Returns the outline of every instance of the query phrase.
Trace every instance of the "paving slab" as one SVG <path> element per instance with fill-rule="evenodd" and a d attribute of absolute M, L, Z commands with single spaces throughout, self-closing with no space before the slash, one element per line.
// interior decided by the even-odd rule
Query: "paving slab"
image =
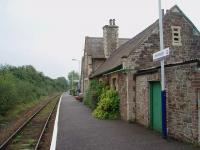
<path fill-rule="evenodd" d="M 89 109 L 81 103 L 77 101 L 71 96 L 65 93 L 62 98 L 60 108 L 58 124 L 58 133 L 57 137 L 56 150 L 196 150 L 200 148 L 196 148 L 192 145 L 187 144 L 178 142 L 173 140 L 165 140 L 161 138 L 160 134 L 157 133 L 137 124 L 132 124 L 119 120 L 97 120 L 91 116 L 91 110 Z"/>

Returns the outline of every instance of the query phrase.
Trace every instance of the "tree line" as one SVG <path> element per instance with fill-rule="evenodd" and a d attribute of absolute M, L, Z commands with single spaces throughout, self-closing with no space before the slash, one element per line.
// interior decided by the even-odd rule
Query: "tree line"
<path fill-rule="evenodd" d="M 10 109 L 15 105 L 21 103 L 26 103 L 35 100 L 39 99 L 42 96 L 46 96 L 53 93 L 58 92 L 67 91 L 68 87 L 68 82 L 64 77 L 60 77 L 56 79 L 52 79 L 46 76 L 41 72 L 38 72 L 33 66 L 29 65 L 17 67 L 8 65 L 1 65 L 0 68 L 0 116 L 2 116 Z"/>

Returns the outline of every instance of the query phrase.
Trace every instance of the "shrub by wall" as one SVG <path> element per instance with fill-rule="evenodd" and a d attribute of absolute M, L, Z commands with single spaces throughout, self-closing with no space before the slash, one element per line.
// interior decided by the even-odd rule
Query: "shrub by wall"
<path fill-rule="evenodd" d="M 119 98 L 118 94 L 115 90 L 106 88 L 104 88 L 101 93 L 99 103 L 98 101 L 97 108 L 93 111 L 92 115 L 96 118 L 101 119 L 117 119 L 119 116 Z"/>

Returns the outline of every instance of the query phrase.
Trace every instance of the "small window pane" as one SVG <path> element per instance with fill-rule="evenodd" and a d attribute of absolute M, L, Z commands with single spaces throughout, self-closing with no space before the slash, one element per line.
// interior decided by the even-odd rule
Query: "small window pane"
<path fill-rule="evenodd" d="M 179 34 L 178 33 L 174 33 L 174 36 L 179 36 Z"/>
<path fill-rule="evenodd" d="M 179 41 L 179 39 L 178 38 L 174 38 L 175 41 Z"/>

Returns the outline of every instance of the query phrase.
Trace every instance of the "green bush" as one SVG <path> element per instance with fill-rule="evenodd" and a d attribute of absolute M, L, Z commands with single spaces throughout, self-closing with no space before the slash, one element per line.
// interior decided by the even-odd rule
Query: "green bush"
<path fill-rule="evenodd" d="M 15 84 L 13 84 L 13 76 L 9 74 L 7 74 L 7 76 L 3 78 L 3 77 L 0 76 L 0 116 L 5 114 L 7 110 L 13 106 L 18 99 L 17 98 L 17 94 L 15 86 Z"/>
<path fill-rule="evenodd" d="M 119 98 L 118 94 L 115 90 L 111 89 L 109 89 L 105 88 L 104 90 L 103 88 L 102 94 L 100 96 L 100 100 L 97 105 L 97 108 L 93 111 L 92 115 L 96 118 L 101 119 L 117 119 L 119 116 Z"/>
<path fill-rule="evenodd" d="M 93 110 L 97 107 L 97 102 L 98 104 L 100 93 L 101 95 L 102 90 L 105 86 L 104 84 L 96 80 L 92 80 L 90 83 L 88 90 L 83 94 L 85 94 L 84 97 L 83 101 L 85 105 L 86 105 Z"/>

